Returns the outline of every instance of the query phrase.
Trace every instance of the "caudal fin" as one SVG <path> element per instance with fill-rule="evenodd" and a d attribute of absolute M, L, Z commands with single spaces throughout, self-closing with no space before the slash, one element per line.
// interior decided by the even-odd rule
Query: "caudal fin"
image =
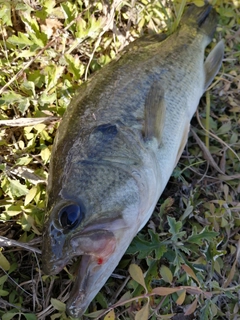
<path fill-rule="evenodd" d="M 197 7 L 196 5 L 192 4 L 187 10 L 184 14 L 181 21 L 181 25 L 186 24 L 195 28 L 197 28 L 202 32 L 206 34 L 210 39 L 212 39 L 217 25 L 217 14 L 210 4 L 205 4 L 205 5 L 201 7 Z"/>

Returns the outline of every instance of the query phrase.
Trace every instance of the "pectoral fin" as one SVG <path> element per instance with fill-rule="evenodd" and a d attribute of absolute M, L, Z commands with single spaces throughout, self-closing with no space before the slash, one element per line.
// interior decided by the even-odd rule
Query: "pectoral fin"
<path fill-rule="evenodd" d="M 213 80 L 215 76 L 218 72 L 221 66 L 224 54 L 224 43 L 222 39 L 214 48 L 210 53 L 207 58 L 204 65 L 205 69 L 206 78 L 205 79 L 205 85 L 204 89 L 206 90 Z"/>
<path fill-rule="evenodd" d="M 145 103 L 145 115 L 144 134 L 145 140 L 149 140 L 153 138 L 156 138 L 158 142 L 158 145 L 160 145 L 162 139 L 162 135 L 164 127 L 166 112 L 166 107 L 164 99 L 164 93 L 162 89 L 158 83 L 154 83 L 151 87 L 147 96 Z"/>

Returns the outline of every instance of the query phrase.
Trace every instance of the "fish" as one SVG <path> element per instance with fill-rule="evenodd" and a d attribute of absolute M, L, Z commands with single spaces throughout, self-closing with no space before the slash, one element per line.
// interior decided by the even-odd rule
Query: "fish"
<path fill-rule="evenodd" d="M 191 119 L 195 113 L 201 97 L 210 85 L 221 66 L 224 53 L 224 41 L 218 42 L 205 60 L 205 50 L 212 40 L 217 26 L 217 13 L 209 3 L 201 7 L 191 5 L 185 12 L 176 31 L 167 37 L 164 33 L 143 36 L 129 45 L 120 57 L 105 66 L 81 85 L 66 111 L 60 124 L 53 144 L 47 190 L 47 201 L 42 244 L 42 266 L 45 274 L 57 274 L 75 257 L 81 257 L 73 287 L 66 305 L 66 313 L 74 318 L 80 318 L 116 267 L 136 234 L 142 229 L 149 219 L 180 157 L 187 142 Z"/>

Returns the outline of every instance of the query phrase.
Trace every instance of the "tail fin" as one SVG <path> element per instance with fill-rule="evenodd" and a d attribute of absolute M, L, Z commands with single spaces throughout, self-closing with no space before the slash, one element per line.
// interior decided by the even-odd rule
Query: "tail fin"
<path fill-rule="evenodd" d="M 210 4 L 205 4 L 205 5 L 201 7 L 197 7 L 197 6 L 193 4 L 187 10 L 183 16 L 181 23 L 182 24 L 186 24 L 199 29 L 203 32 L 210 38 L 212 39 L 217 25 L 217 14 Z"/>

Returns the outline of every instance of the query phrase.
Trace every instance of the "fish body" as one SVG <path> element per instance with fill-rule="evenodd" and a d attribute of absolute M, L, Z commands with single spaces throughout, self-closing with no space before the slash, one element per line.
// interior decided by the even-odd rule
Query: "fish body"
<path fill-rule="evenodd" d="M 193 5 L 185 13 L 178 31 L 168 37 L 161 35 L 147 36 L 135 41 L 118 60 L 113 61 L 99 71 L 88 81 L 82 85 L 68 108 L 58 129 L 53 148 L 49 175 L 47 209 L 43 234 L 43 268 L 46 274 L 56 274 L 75 256 L 82 256 L 77 276 L 67 306 L 68 314 L 76 318 L 81 316 L 113 271 L 136 234 L 146 223 L 150 217 L 158 200 L 166 185 L 187 141 L 190 121 L 197 108 L 200 98 L 220 68 L 224 50 L 222 42 L 218 43 L 204 63 L 204 54 L 206 46 L 211 42 L 216 26 L 216 13 L 209 4 L 199 8 Z"/>

